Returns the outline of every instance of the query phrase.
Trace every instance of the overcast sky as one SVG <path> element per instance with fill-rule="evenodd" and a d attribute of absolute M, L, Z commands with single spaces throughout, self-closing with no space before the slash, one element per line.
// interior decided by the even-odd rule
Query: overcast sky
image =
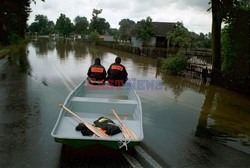
<path fill-rule="evenodd" d="M 29 19 L 28 24 L 32 23 L 34 21 L 35 15 L 40 14 L 47 15 L 48 19 L 56 22 L 56 19 L 59 17 L 60 13 L 63 13 L 72 20 L 78 15 L 87 17 L 90 21 L 93 8 L 99 9 L 103 9 L 103 13 L 99 16 L 106 19 L 110 24 L 112 28 L 119 28 L 119 21 L 124 18 L 128 18 L 136 22 L 149 16 L 155 21 L 164 22 L 173 22 L 182 21 L 187 28 L 191 31 L 198 33 L 202 32 L 206 33 L 211 32 L 211 13 L 207 12 L 207 10 L 209 7 L 208 0 L 132 0 L 69 0 L 45 0 L 45 2 L 41 2 L 40 0 L 37 0 L 37 4 L 31 3 L 32 12 Z"/>

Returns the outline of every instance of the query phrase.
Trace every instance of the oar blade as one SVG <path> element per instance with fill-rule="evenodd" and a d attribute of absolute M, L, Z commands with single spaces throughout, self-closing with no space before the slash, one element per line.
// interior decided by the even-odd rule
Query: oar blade
<path fill-rule="evenodd" d="M 93 133 L 102 138 L 110 139 L 108 138 L 110 138 L 106 133 L 102 132 L 97 128 L 93 126 L 88 123 L 85 123 L 86 127 L 92 131 Z"/>

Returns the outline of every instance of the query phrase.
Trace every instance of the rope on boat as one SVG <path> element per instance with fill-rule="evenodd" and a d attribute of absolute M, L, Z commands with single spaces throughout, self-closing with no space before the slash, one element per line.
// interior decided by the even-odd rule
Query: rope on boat
<path fill-rule="evenodd" d="M 128 150 L 128 146 L 127 146 L 130 142 L 132 140 L 128 139 L 129 140 L 117 139 L 119 140 L 118 144 L 119 148 L 120 149 L 124 147 L 125 147 L 126 151 Z M 122 132 L 124 132 L 121 126 L 117 124 L 112 124 L 111 122 L 111 124 L 116 126 L 119 127 Z"/>
<path fill-rule="evenodd" d="M 119 149 L 123 148 L 124 146 L 127 152 L 128 149 L 128 146 L 127 146 L 130 142 L 130 140 L 119 140 L 118 145 L 119 145 Z"/>

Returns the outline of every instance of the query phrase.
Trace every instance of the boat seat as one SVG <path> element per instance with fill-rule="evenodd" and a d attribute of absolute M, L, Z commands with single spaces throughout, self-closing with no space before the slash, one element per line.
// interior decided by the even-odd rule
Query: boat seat
<path fill-rule="evenodd" d="M 112 108 L 113 109 L 118 110 L 119 113 L 122 114 L 133 114 L 137 108 L 138 104 L 139 103 L 135 100 L 131 100 L 113 99 L 101 98 L 81 97 L 74 97 L 71 99 L 71 103 L 72 109 L 73 111 L 89 113 L 105 113 L 110 114 Z"/>
<path fill-rule="evenodd" d="M 88 102 L 103 103 L 110 103 L 125 104 L 132 104 L 136 105 L 137 103 L 138 102 L 134 100 L 130 100 L 114 99 L 99 98 L 83 97 L 74 97 L 70 100 L 72 101 L 81 102 Z"/>

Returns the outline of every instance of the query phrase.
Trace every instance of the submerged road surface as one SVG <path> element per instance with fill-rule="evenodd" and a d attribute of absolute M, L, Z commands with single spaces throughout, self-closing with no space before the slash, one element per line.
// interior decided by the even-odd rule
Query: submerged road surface
<path fill-rule="evenodd" d="M 132 167 L 137 165 L 132 165 L 128 159 L 130 156 L 136 159 L 143 167 L 151 167 L 146 161 L 148 156 L 138 155 L 138 151 L 142 153 L 146 152 L 163 167 L 249 167 L 250 153 L 250 131 L 250 101 L 249 97 L 217 87 L 204 85 L 198 81 L 163 75 L 156 66 L 156 60 L 113 50 L 91 46 L 78 42 L 51 41 L 44 39 L 30 43 L 17 53 L 13 53 L 12 61 L 0 60 L 0 167 Z M 107 68 L 114 60 L 116 56 L 120 56 L 129 73 L 129 77 L 136 81 L 136 87 L 139 81 L 141 86 L 136 89 L 142 101 L 143 111 L 143 121 L 145 138 L 141 146 L 142 151 L 138 150 L 129 151 L 128 155 L 122 151 L 116 151 L 98 146 L 91 147 L 84 149 L 77 149 L 66 147 L 54 142 L 50 134 L 59 114 L 58 104 L 63 103 L 66 97 L 73 88 L 83 80 L 88 68 L 96 57 L 100 57 L 103 65 Z M 163 84 L 161 89 L 149 84 L 158 80 Z"/>

